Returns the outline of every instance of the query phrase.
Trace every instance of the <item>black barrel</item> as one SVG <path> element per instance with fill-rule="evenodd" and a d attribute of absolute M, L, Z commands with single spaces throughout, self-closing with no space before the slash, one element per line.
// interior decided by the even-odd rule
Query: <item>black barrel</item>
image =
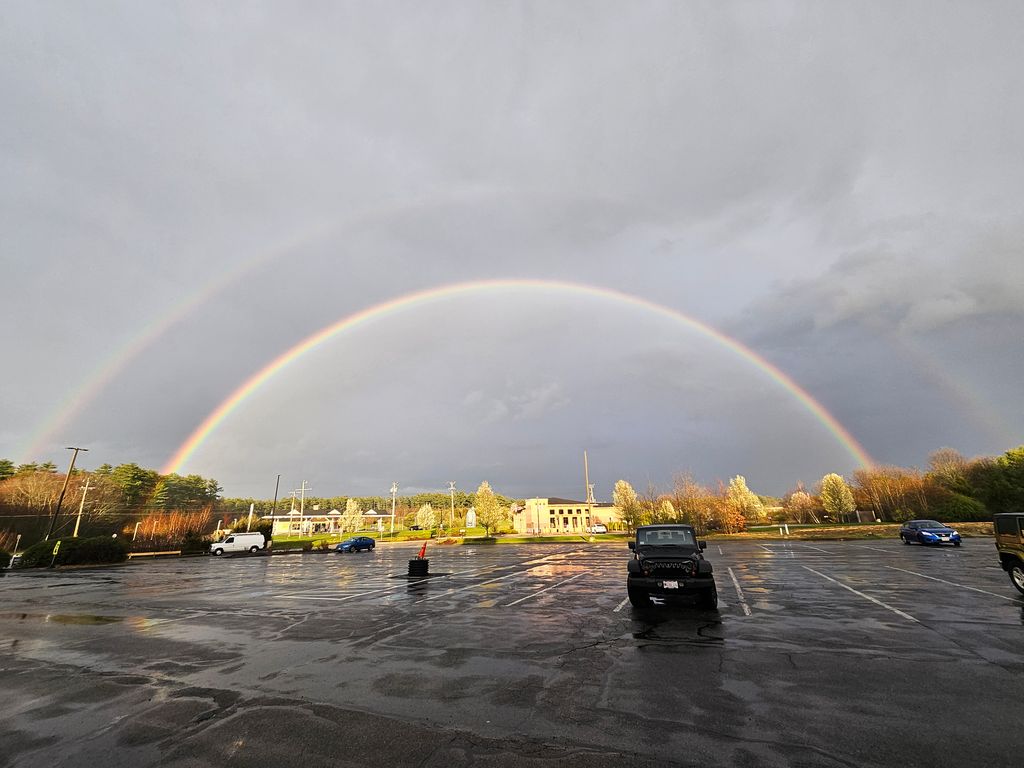
<path fill-rule="evenodd" d="M 408 576 L 413 577 L 425 577 L 429 575 L 429 559 L 417 559 L 409 559 Z"/>

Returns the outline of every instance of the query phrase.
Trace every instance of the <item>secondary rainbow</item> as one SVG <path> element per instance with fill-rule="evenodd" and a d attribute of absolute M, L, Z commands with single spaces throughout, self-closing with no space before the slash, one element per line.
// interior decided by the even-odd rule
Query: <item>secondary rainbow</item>
<path fill-rule="evenodd" d="M 533 279 L 498 279 L 444 285 L 408 294 L 383 302 L 342 318 L 311 335 L 278 356 L 245 381 L 208 415 L 175 452 L 162 469 L 163 474 L 179 472 L 184 464 L 221 423 L 252 394 L 277 373 L 318 346 L 342 333 L 354 330 L 380 318 L 428 304 L 474 294 L 515 290 L 558 292 L 608 300 L 638 308 L 673 320 L 700 334 L 717 342 L 742 359 L 754 365 L 788 392 L 827 429 L 860 466 L 871 466 L 873 461 L 866 451 L 850 433 L 829 411 L 785 373 L 739 341 L 706 324 L 674 309 L 628 294 L 608 288 L 561 281 Z"/>
<path fill-rule="evenodd" d="M 386 217 L 468 200 L 476 200 L 494 192 L 486 187 L 470 186 L 442 194 L 434 191 L 419 197 L 387 202 L 351 211 L 340 220 L 334 216 L 299 232 L 292 234 L 234 265 L 215 278 L 201 285 L 189 296 L 168 308 L 112 349 L 80 382 L 36 428 L 18 452 L 20 464 L 38 459 L 50 443 L 65 444 L 57 439 L 58 433 L 66 431 L 68 427 L 103 390 L 110 385 L 129 363 L 151 347 L 173 327 L 224 291 L 263 266 L 290 254 L 300 252 L 309 245 L 378 221 L 386 221 Z"/>

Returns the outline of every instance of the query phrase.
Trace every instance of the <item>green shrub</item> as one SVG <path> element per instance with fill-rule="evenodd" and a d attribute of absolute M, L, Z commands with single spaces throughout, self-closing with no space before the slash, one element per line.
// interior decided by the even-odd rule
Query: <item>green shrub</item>
<path fill-rule="evenodd" d="M 984 504 L 973 498 L 957 493 L 951 493 L 938 503 L 932 505 L 930 511 L 933 516 L 944 522 L 987 522 L 992 520 L 992 515 Z"/>
<path fill-rule="evenodd" d="M 11 553 L 7 552 L 3 550 L 0 550 L 0 568 L 6 568 L 10 561 Z"/>
<path fill-rule="evenodd" d="M 210 537 L 200 535 L 195 533 L 191 533 L 186 535 L 184 539 L 180 543 L 179 547 L 182 553 L 206 552 L 209 548 L 211 541 Z"/>
<path fill-rule="evenodd" d="M 97 564 L 124 562 L 128 557 L 128 546 L 123 539 L 104 536 L 84 539 L 80 538 L 62 539 L 56 559 L 52 554 L 56 541 L 42 541 L 26 549 L 18 566 L 22 568 L 48 567 L 52 562 L 56 565 L 74 565 Z"/>

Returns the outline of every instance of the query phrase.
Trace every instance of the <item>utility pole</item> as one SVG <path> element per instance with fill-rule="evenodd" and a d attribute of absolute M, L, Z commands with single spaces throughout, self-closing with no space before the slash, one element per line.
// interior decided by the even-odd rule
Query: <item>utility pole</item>
<path fill-rule="evenodd" d="M 309 486 L 308 488 L 305 480 L 303 480 L 300 488 L 292 492 L 293 498 L 295 493 L 300 493 L 300 527 L 301 529 L 301 524 L 304 517 L 304 497 L 305 491 L 312 490 Z M 312 533 L 312 523 L 310 523 L 310 533 Z"/>
<path fill-rule="evenodd" d="M 390 490 L 392 497 L 391 525 L 392 533 L 392 537 L 393 539 L 394 524 L 396 509 L 396 496 L 398 489 L 397 482 L 393 482 Z"/>
<path fill-rule="evenodd" d="M 50 519 L 49 525 L 44 540 L 48 540 L 53 531 L 56 520 L 59 515 L 62 504 L 75 463 L 77 456 L 80 451 L 89 451 L 85 448 L 75 447 L 67 447 L 67 450 L 74 451 L 70 463 L 69 469 L 67 474 L 54 512 Z"/>
<path fill-rule="evenodd" d="M 274 517 L 276 516 L 276 508 L 278 497 L 279 488 L 281 475 L 277 474 L 277 480 L 275 486 L 274 500 L 271 512 L 271 519 L 273 524 Z M 273 534 L 273 528 L 272 531 Z"/>
<path fill-rule="evenodd" d="M 73 534 L 73 538 L 77 538 L 84 507 L 87 492 L 91 487 L 89 484 L 89 479 L 87 476 L 86 485 L 81 487 L 82 492 L 82 496 L 75 526 Z"/>
<path fill-rule="evenodd" d="M 451 500 L 450 517 L 450 529 L 454 531 L 454 492 L 456 488 L 456 485 L 454 481 L 449 481 L 449 488 Z"/>

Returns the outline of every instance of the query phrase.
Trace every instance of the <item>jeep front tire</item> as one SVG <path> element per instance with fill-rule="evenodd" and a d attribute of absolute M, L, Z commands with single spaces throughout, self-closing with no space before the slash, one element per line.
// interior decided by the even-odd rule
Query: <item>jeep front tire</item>
<path fill-rule="evenodd" d="M 645 607 L 649 607 L 651 603 L 649 594 L 647 590 L 634 586 L 627 582 L 627 594 L 629 601 L 632 606 L 640 608 Z"/>

